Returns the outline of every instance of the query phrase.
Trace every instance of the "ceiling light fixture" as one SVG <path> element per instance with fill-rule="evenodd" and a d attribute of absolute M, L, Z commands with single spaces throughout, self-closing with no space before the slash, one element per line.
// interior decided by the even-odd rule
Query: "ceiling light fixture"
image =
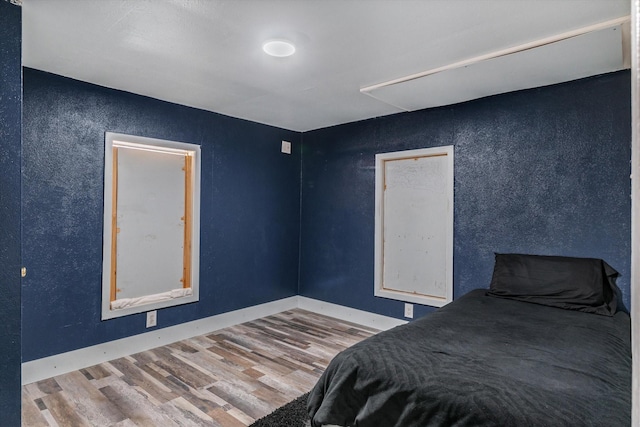
<path fill-rule="evenodd" d="M 263 44 L 263 48 L 264 52 L 271 56 L 278 57 L 286 57 L 290 56 L 294 54 L 296 50 L 294 45 L 290 42 L 285 40 L 270 40 Z"/>

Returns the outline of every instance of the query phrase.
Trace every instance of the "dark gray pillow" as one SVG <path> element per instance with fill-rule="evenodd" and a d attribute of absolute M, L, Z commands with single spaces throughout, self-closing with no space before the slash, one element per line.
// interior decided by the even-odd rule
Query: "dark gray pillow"
<path fill-rule="evenodd" d="M 496 253 L 494 271 L 488 295 L 550 306 L 611 316 L 616 312 L 617 304 L 615 278 L 620 274 L 601 259 L 517 254 L 500 254 Z"/>

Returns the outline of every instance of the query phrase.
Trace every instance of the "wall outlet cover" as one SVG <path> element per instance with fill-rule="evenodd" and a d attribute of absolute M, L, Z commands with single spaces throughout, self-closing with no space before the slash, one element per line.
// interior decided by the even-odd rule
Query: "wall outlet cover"
<path fill-rule="evenodd" d="M 156 326 L 157 324 L 157 310 L 155 310 L 147 312 L 146 325 L 147 328 Z"/>
<path fill-rule="evenodd" d="M 408 318 L 413 318 L 413 304 L 405 303 L 404 312 L 404 316 Z"/>

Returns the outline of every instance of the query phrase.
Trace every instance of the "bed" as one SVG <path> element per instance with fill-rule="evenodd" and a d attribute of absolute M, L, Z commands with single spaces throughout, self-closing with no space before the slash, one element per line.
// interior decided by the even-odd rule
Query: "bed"
<path fill-rule="evenodd" d="M 309 395 L 308 408 L 312 425 L 408 427 L 423 426 L 629 426 L 631 410 L 631 376 L 630 317 L 618 301 L 615 277 L 619 274 L 601 259 L 556 257 L 515 254 L 497 254 L 490 289 L 477 289 L 436 311 L 412 322 L 378 334 L 343 351 L 334 358 Z"/>

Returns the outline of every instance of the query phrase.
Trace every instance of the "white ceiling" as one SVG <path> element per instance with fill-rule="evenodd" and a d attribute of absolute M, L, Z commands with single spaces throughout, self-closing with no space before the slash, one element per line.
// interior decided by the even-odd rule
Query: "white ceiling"
<path fill-rule="evenodd" d="M 540 50 L 533 56 L 527 51 L 431 75 L 425 78 L 364 92 L 362 88 L 432 70 L 629 15 L 631 0 L 131 0 L 23 0 L 23 65 L 88 82 L 297 131 L 303 131 L 415 109 L 441 105 L 522 88 L 559 82 L 624 68 L 621 37 L 611 37 L 611 31 L 623 32 L 620 25 L 602 31 L 609 43 L 593 42 L 584 35 L 579 48 L 571 40 L 554 45 L 550 54 Z M 260 49 L 265 39 L 286 38 L 296 43 L 297 53 L 289 58 L 270 58 Z"/>

